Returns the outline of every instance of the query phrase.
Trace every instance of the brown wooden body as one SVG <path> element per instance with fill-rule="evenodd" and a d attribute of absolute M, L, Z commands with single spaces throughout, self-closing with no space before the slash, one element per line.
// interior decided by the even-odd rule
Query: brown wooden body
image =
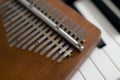
<path fill-rule="evenodd" d="M 56 61 L 52 61 L 51 58 L 46 58 L 45 56 L 41 56 L 38 54 L 33 53 L 35 52 L 30 52 L 27 50 L 18 49 L 15 47 L 9 47 L 9 43 L 7 41 L 7 37 L 5 36 L 6 34 L 5 29 L 4 29 L 2 20 L 0 20 L 0 80 L 69 80 L 76 71 L 87 57 L 88 57 L 89 54 L 94 48 L 97 44 L 99 40 L 100 36 L 100 31 L 90 23 L 74 11 L 65 5 L 65 4 L 58 0 L 47 0 L 56 7 L 60 9 L 66 15 L 73 19 L 75 21 L 88 32 L 88 35 L 85 37 L 86 43 L 84 44 L 85 48 L 83 52 L 81 52 L 77 51 L 77 50 L 73 52 L 73 57 L 69 58 L 67 58 L 60 63 L 59 63 Z"/>

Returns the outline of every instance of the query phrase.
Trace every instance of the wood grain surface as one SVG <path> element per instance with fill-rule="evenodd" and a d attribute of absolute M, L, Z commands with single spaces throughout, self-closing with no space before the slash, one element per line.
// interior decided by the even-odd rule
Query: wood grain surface
<path fill-rule="evenodd" d="M 86 30 L 88 34 L 87 35 L 85 38 L 86 42 L 84 45 L 85 47 L 84 51 L 80 52 L 76 50 L 72 52 L 74 53 L 71 54 L 75 54 L 70 58 L 67 58 L 63 61 L 60 63 L 59 63 L 56 61 L 51 60 L 51 58 L 47 58 L 43 55 L 44 56 L 40 56 L 40 54 L 35 54 L 35 53 L 31 51 L 31 52 L 27 50 L 18 49 L 15 47 L 9 47 L 9 43 L 7 42 L 8 38 L 6 37 L 6 33 L 4 28 L 3 25 L 3 21 L 1 18 L 0 23 L 0 80 L 69 80 L 76 71 L 84 61 L 89 55 L 91 51 L 95 48 L 99 40 L 100 36 L 100 32 L 97 28 L 82 17 L 73 10 L 67 6 L 62 2 L 59 0 L 48 0 L 53 6 L 57 8 L 70 18 L 71 18 L 75 21 L 82 27 Z"/>

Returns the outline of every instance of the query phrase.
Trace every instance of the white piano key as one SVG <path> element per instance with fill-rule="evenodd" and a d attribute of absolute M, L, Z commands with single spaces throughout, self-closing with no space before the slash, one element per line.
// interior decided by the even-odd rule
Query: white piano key
<path fill-rule="evenodd" d="M 91 53 L 90 60 L 93 61 L 94 65 L 95 63 L 96 65 L 99 69 L 100 71 L 104 76 L 107 80 L 114 80 L 118 78 L 119 76 L 120 78 L 120 73 L 111 61 L 110 59 L 109 61 L 109 59 L 106 55 L 104 51 L 105 50 L 103 50 L 96 48 L 92 54 Z"/>
<path fill-rule="evenodd" d="M 41 37 L 43 34 L 43 32 L 45 32 L 49 29 L 47 28 L 45 29 L 42 31 L 41 31 L 36 35 L 35 36 L 34 38 L 33 38 L 22 47 L 22 49 L 25 49 L 30 45 L 37 39 Z"/>
<path fill-rule="evenodd" d="M 53 42 L 50 44 L 44 49 L 43 49 L 41 53 L 43 54 L 49 50 L 52 49 L 50 48 L 55 49 L 53 48 L 52 47 L 56 45 L 56 43 L 58 43 L 61 39 L 62 38 L 58 38 L 54 41 L 56 42 Z"/>
<path fill-rule="evenodd" d="M 52 39 L 53 38 L 48 38 L 48 39 L 37 47 L 34 51 L 36 53 L 39 51 L 49 43 Z M 49 31 L 51 32 L 49 36 L 53 33 L 53 31 Z M 47 37 L 48 37 L 48 36 L 47 35 Z M 38 42 L 39 42 L 39 41 L 38 40 Z M 41 41 L 40 40 L 40 42 L 41 42 Z M 41 53 L 41 55 L 42 55 L 42 54 Z"/>
<path fill-rule="evenodd" d="M 43 43 L 41 45 L 39 48 L 40 49 L 41 49 L 47 45 L 48 45 L 49 42 L 50 44 L 54 42 L 52 41 L 59 35 L 53 35 L 53 36 Z M 45 54 L 41 52 L 40 55 L 44 55 Z M 41 47 L 42 48 L 40 48 L 40 47 Z"/>
<path fill-rule="evenodd" d="M 79 71 L 77 71 L 73 76 L 71 79 L 72 80 L 85 80 Z"/>
<path fill-rule="evenodd" d="M 8 42 L 10 42 L 15 38 L 21 34 L 28 29 L 31 25 L 32 24 L 29 24 L 29 21 L 30 21 L 35 18 L 34 17 L 33 15 L 29 20 L 29 18 L 26 20 L 28 23 L 27 25 L 23 25 L 26 27 L 24 27 L 13 35 L 8 39 Z M 35 20 L 35 22 L 36 22 L 36 21 Z"/>
<path fill-rule="evenodd" d="M 108 46 L 104 48 L 105 51 L 108 56 L 113 62 L 118 70 L 120 71 L 120 53 L 119 55 L 120 51 L 120 46 L 117 44 L 120 43 L 120 37 L 117 33 L 117 30 L 115 33 L 115 29 L 112 29 L 112 25 L 111 27 L 110 24 L 106 19 L 106 18 L 103 17 L 102 13 L 98 10 L 97 9 L 93 3 L 89 1 L 85 1 L 86 3 L 86 5 L 84 5 L 80 4 L 75 6 L 79 6 L 79 8 L 78 8 L 81 12 L 88 20 L 101 29 L 102 33 L 102 37 L 105 42 L 107 45 Z M 89 6 L 89 10 L 88 8 Z M 112 30 L 110 30 L 111 28 Z M 95 15 L 96 14 L 98 15 Z"/>
<path fill-rule="evenodd" d="M 59 49 L 61 48 L 58 46 L 57 46 L 49 52 L 46 57 L 50 57 Z M 58 44 L 61 46 L 63 46 L 65 43 L 65 41 L 63 41 Z"/>
<path fill-rule="evenodd" d="M 67 44 L 65 46 L 61 46 L 61 50 L 54 54 L 56 55 L 53 55 L 52 60 L 54 60 L 59 57 L 62 53 L 64 54 L 66 50 L 67 52 L 67 49 L 71 46 Z"/>
<path fill-rule="evenodd" d="M 92 62 L 91 62 L 89 58 L 82 64 L 82 65 L 79 69 L 82 75 L 84 76 L 85 80 L 107 80 L 103 77 L 105 76 L 102 76 L 102 75 Z"/>
<path fill-rule="evenodd" d="M 69 48 L 69 50 L 63 54 L 60 58 L 57 59 L 58 62 L 62 62 L 62 60 L 68 56 L 74 49 L 73 48 Z"/>

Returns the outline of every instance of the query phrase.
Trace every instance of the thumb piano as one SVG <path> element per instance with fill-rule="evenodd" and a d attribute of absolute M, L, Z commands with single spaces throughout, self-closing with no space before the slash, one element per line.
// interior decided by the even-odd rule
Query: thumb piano
<path fill-rule="evenodd" d="M 58 0 L 3 0 L 0 4 L 0 80 L 69 80 L 75 72 L 80 66 L 94 48 L 95 48 L 99 41 L 100 37 L 100 32 L 97 28 L 82 17 L 73 10 L 64 4 L 62 1 Z"/>

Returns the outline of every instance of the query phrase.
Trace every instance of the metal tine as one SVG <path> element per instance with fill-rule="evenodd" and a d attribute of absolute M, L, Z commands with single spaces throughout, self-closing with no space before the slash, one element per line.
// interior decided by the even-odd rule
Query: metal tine
<path fill-rule="evenodd" d="M 79 28 L 78 27 L 80 26 L 76 26 L 73 30 L 73 33 L 75 33 L 74 39 L 78 40 L 76 39 L 80 37 L 76 34 L 76 33 Z"/>
<path fill-rule="evenodd" d="M 70 19 L 69 21 L 68 19 L 62 28 L 63 30 L 67 28 L 66 26 L 68 26 L 71 22 L 73 20 Z"/>
<path fill-rule="evenodd" d="M 6 24 L 5 26 L 7 26 L 11 24 L 13 22 L 18 19 L 22 16 L 28 11 L 26 9 L 24 12 L 23 9 L 21 9 L 22 12 L 19 14 L 15 16 L 10 18 L 7 20 L 8 19 L 4 20 Z M 17 11 L 18 14 L 20 11 Z M 12 16 L 12 15 L 11 14 L 11 16 Z"/>
<path fill-rule="evenodd" d="M 51 44 L 55 41 L 55 37 L 56 39 L 58 35 L 54 34 L 56 35 L 52 35 L 54 36 L 48 38 L 48 40 L 43 43 L 40 47 L 39 50 L 46 46 L 46 45 L 50 43 Z M 44 53 L 42 52 L 41 51 L 40 55 L 44 55 L 45 51 Z"/>
<path fill-rule="evenodd" d="M 46 14 L 44 13 L 46 13 L 45 10 L 48 6 L 49 5 L 45 4 L 41 7 L 40 11 L 42 11 L 42 13 Z"/>
<path fill-rule="evenodd" d="M 47 15 L 45 16 L 50 17 L 51 15 L 52 10 L 51 12 L 52 9 L 50 4 L 46 3 L 47 6 L 46 7 L 44 10 L 45 15 L 47 12 Z M 50 20 L 52 18 L 51 16 Z"/>
<path fill-rule="evenodd" d="M 78 42 L 81 42 L 83 38 L 87 35 L 87 32 L 83 30 L 85 29 L 81 28 L 80 28 L 79 32 L 77 32 L 76 36 L 78 36 L 79 37 Z M 81 35 L 80 36 L 80 34 L 81 34 Z"/>
<path fill-rule="evenodd" d="M 32 1 L 34 0 L 30 0 L 34 3 L 32 4 L 37 6 L 38 2 L 39 3 L 39 7 L 40 11 L 44 10 L 45 8 L 43 7 L 47 6 L 45 4 L 45 0 L 35 0 L 35 2 Z"/>
<path fill-rule="evenodd" d="M 52 60 L 54 60 L 59 57 L 62 53 L 67 51 L 67 49 L 71 46 L 67 44 L 65 46 L 61 46 L 64 48 L 61 48 L 61 50 L 55 54 L 52 58 Z"/>
<path fill-rule="evenodd" d="M 30 23 L 31 25 L 30 29 L 29 29 L 24 33 L 20 36 L 14 41 L 10 44 L 10 47 L 14 46 L 14 45 L 26 36 L 30 33 L 36 28 L 34 27 L 33 26 L 35 22 L 32 22 Z"/>
<path fill-rule="evenodd" d="M 23 26 L 26 26 L 21 29 L 8 39 L 8 42 L 10 42 L 15 38 L 25 31 L 25 30 L 29 28 L 31 24 L 28 23 L 33 20 L 35 17 L 36 16 L 31 16 L 30 18 L 26 19 L 25 23 L 26 21 L 26 25 Z"/>
<path fill-rule="evenodd" d="M 65 16 L 60 20 L 60 21 L 57 26 L 59 28 L 62 23 L 69 17 Z"/>
<path fill-rule="evenodd" d="M 66 30 L 67 34 L 71 29 L 72 28 L 77 24 L 75 22 L 71 24 Z"/>
<path fill-rule="evenodd" d="M 45 0 L 36 0 L 35 3 L 36 4 L 38 4 L 39 2 L 39 7 L 41 7 L 45 4 Z"/>
<path fill-rule="evenodd" d="M 13 27 L 9 28 L 9 31 L 7 27 L 6 31 L 8 31 L 8 34 L 6 36 L 8 37 L 14 33 L 16 31 L 21 28 L 26 24 L 29 22 L 26 21 L 26 17 L 28 17 L 29 18 L 31 14 L 27 14 L 25 18 L 24 16 L 22 17 L 18 20 L 19 22 L 19 23 L 15 25 L 17 26 L 15 26 L 12 28 Z M 17 22 L 16 21 L 16 23 L 17 23 Z M 11 31 L 11 29 L 12 29 L 12 30 Z"/>
<path fill-rule="evenodd" d="M 4 12 L 3 15 L 4 20 L 5 19 L 9 17 L 9 16 L 15 12 L 16 9 L 17 11 L 20 7 L 20 4 L 19 6 L 16 2 L 14 5 L 9 5 L 10 9 L 6 10 L 5 14 Z"/>
<path fill-rule="evenodd" d="M 7 9 L 9 4 L 10 6 L 12 2 L 13 4 L 13 0 L 9 0 L 9 1 L 0 6 L 0 11 L 1 9 L 0 14 L 1 14 L 5 11 L 6 7 Z"/>
<path fill-rule="evenodd" d="M 44 31 L 46 34 L 46 30 L 47 32 L 49 28 L 45 28 L 44 30 L 40 30 L 40 32 L 34 37 L 30 40 L 28 40 L 30 41 L 26 43 L 22 48 L 23 49 L 25 49 L 30 45 L 36 40 L 42 36 Z"/>
<path fill-rule="evenodd" d="M 67 42 L 63 41 L 58 44 L 60 45 L 58 45 L 48 53 L 46 57 L 51 57 L 55 52 L 61 48 L 61 46 L 62 46 Z"/>
<path fill-rule="evenodd" d="M 44 33 L 43 31 L 44 36 L 40 38 L 35 42 L 34 41 L 33 45 L 28 48 L 29 52 L 30 51 L 32 50 L 42 42 L 49 36 L 54 32 L 52 31 L 47 32 L 49 33 Z M 45 26 L 44 24 L 43 26 Z"/>
<path fill-rule="evenodd" d="M 19 16 L 19 15 L 12 19 L 12 21 L 15 21 L 13 25 L 12 23 L 9 27 L 9 24 L 7 28 L 7 25 L 5 25 L 7 33 L 8 32 L 10 32 L 10 30 L 22 23 L 24 21 L 25 17 L 21 17 L 25 15 L 27 19 L 28 15 L 29 17 L 30 15 L 31 14 L 26 12 L 28 11 L 24 11 L 20 13 L 23 15 Z"/>
<path fill-rule="evenodd" d="M 58 57 L 57 61 L 60 62 L 70 54 L 74 49 L 75 48 L 68 48 L 70 49 L 59 58 Z"/>
<path fill-rule="evenodd" d="M 77 41 L 80 42 L 84 39 L 83 38 L 87 35 L 87 32 L 83 32 L 82 36 L 80 37 L 82 38 Z"/>
<path fill-rule="evenodd" d="M 56 43 L 57 43 L 62 39 L 59 37 L 55 40 L 54 41 L 56 42 L 53 42 L 46 47 L 46 48 L 42 50 L 41 54 L 45 54 L 45 52 L 46 52 L 52 48 L 52 47 L 56 45 Z"/>
<path fill-rule="evenodd" d="M 9 21 L 13 19 L 14 21 L 14 17 L 16 19 L 18 17 L 24 14 L 24 8 L 20 8 L 22 9 L 17 10 L 12 14 L 8 16 L 4 19 L 4 22 L 8 24 L 4 24 L 6 25 L 4 26 L 7 27 L 7 25 L 9 25 Z M 21 15 L 18 14 L 22 13 L 21 14 Z"/>
<path fill-rule="evenodd" d="M 42 49 L 44 47 L 50 42 L 52 41 L 53 38 L 54 40 L 54 37 L 58 36 L 56 35 L 52 38 L 50 38 L 50 35 L 53 34 L 53 31 L 49 31 L 51 32 L 49 36 L 47 36 L 47 40 L 37 47 L 34 51 L 36 53 Z"/>
<path fill-rule="evenodd" d="M 53 15 L 56 11 L 54 7 L 48 3 L 47 4 L 48 7 L 44 10 L 47 12 L 47 17 L 48 17 L 52 20 L 53 18 L 54 20 Z"/>
<path fill-rule="evenodd" d="M 78 31 L 78 27 L 74 27 L 76 28 L 72 29 L 71 33 L 69 35 L 73 36 L 74 40 L 76 35 L 77 38 L 76 33 L 77 29 Z"/>
<path fill-rule="evenodd" d="M 18 10 L 21 6 L 17 4 L 19 3 L 14 3 L 13 5 L 9 5 L 10 9 L 6 10 L 7 11 L 3 14 L 3 18 L 5 18 L 9 16 L 10 14 L 14 13 L 16 9 Z"/>
<path fill-rule="evenodd" d="M 33 32 L 20 42 L 17 46 L 17 48 L 21 47 L 22 45 L 28 41 L 38 33 L 40 29 L 41 30 L 43 28 L 45 27 L 43 27 L 37 28 L 43 23 L 39 23 L 36 25 L 34 25 L 32 26 L 36 28 L 34 32 Z"/>
<path fill-rule="evenodd" d="M 59 9 L 58 11 L 54 11 L 57 12 L 53 15 L 54 17 L 54 22 L 58 22 L 59 21 L 62 16 L 63 18 L 63 14 L 61 12 L 61 15 Z"/>

